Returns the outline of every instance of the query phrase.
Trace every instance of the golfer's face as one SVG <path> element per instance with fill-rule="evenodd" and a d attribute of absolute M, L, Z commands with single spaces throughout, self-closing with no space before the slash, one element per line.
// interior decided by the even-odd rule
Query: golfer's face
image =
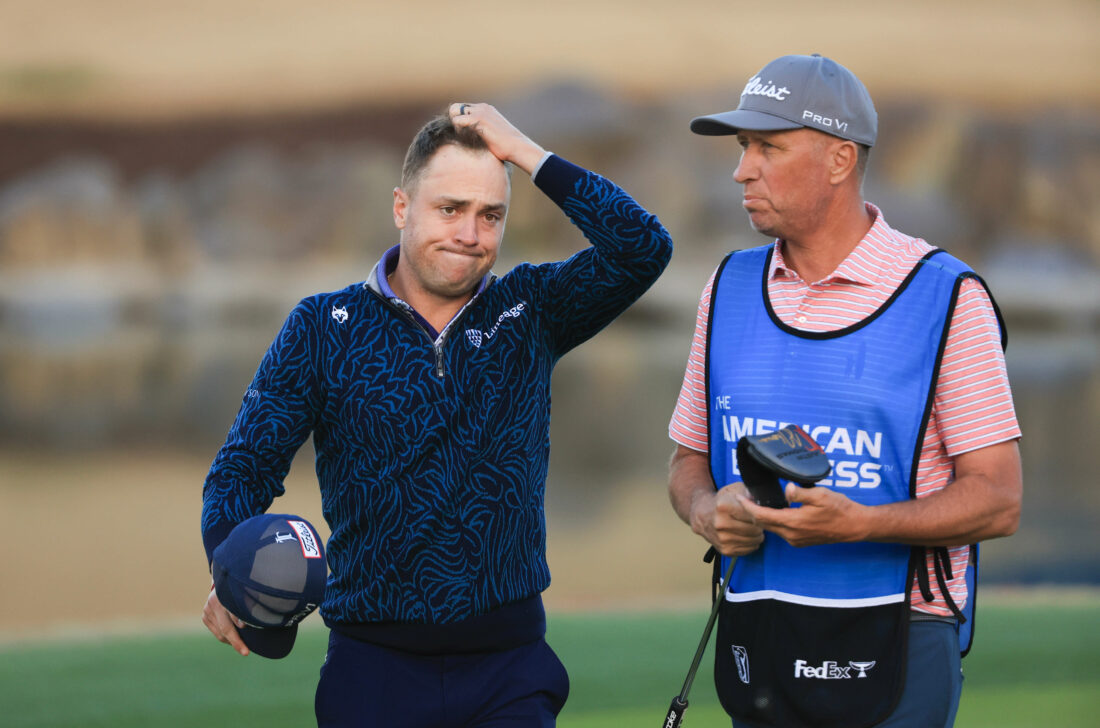
<path fill-rule="evenodd" d="M 399 265 L 408 267 L 408 281 L 423 293 L 439 299 L 460 298 L 469 295 L 496 260 L 504 230 L 507 209 L 510 198 L 510 185 L 503 163 L 487 151 L 468 150 L 454 145 L 445 145 L 436 152 L 411 190 L 395 189 L 393 209 L 395 224 L 401 232 Z"/>

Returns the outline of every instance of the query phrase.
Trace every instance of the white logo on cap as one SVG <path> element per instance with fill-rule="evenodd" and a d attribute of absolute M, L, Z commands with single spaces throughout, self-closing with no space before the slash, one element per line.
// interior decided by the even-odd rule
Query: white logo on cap
<path fill-rule="evenodd" d="M 804 121 L 809 120 L 809 122 L 821 126 L 839 131 L 846 131 L 848 126 L 848 122 L 832 117 L 823 116 L 811 110 L 805 109 L 802 117 Z"/>
<path fill-rule="evenodd" d="M 763 83 L 758 75 L 748 81 L 741 95 L 752 95 L 769 97 L 779 101 L 785 100 L 791 92 L 787 87 L 776 87 L 773 82 Z"/>
<path fill-rule="evenodd" d="M 302 549 L 303 557 L 308 559 L 315 558 L 321 558 L 320 550 L 316 539 L 308 524 L 302 521 L 292 520 L 286 521 L 292 529 L 297 533 L 299 542 Z"/>

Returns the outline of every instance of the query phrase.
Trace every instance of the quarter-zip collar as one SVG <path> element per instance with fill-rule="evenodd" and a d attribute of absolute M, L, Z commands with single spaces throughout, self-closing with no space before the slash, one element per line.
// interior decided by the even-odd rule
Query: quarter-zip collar
<path fill-rule="evenodd" d="M 493 277 L 491 272 L 486 274 L 478 285 L 470 302 L 463 306 L 441 332 L 436 330 L 431 324 L 408 303 L 399 297 L 392 289 L 388 282 L 388 275 L 392 274 L 396 268 L 399 258 L 400 244 L 391 247 L 384 253 L 379 261 L 373 268 L 366 282 L 367 286 L 408 313 L 412 317 L 423 327 L 436 344 L 440 344 L 445 337 L 447 330 L 451 328 L 451 324 L 462 314 L 469 305 L 489 284 Z"/>

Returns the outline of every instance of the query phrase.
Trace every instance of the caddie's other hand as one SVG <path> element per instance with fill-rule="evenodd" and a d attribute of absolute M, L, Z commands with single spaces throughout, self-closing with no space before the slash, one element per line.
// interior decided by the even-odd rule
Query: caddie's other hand
<path fill-rule="evenodd" d="M 693 503 L 692 528 L 725 556 L 737 556 L 755 551 L 763 541 L 763 530 L 745 506 L 749 498 L 748 491 L 742 482 L 730 484 L 714 493 L 701 494 Z"/>
<path fill-rule="evenodd" d="M 251 653 L 240 637 L 238 629 L 245 626 L 243 621 L 230 614 L 220 602 L 215 590 L 211 589 L 202 613 L 202 622 L 218 640 L 231 646 L 242 656 L 246 656 Z"/>
<path fill-rule="evenodd" d="M 486 143 L 491 153 L 500 160 L 511 162 L 531 175 L 539 160 L 545 155 L 545 150 L 525 135 L 514 126 L 493 106 L 485 103 L 457 103 L 450 104 L 449 113 L 455 127 L 474 129 Z"/>
<path fill-rule="evenodd" d="M 793 484 L 788 484 L 785 490 L 785 498 L 794 507 L 782 509 L 768 508 L 749 502 L 745 508 L 765 530 L 773 532 L 792 545 L 798 547 L 864 540 L 863 527 L 867 507 L 859 504 L 831 488 L 821 487 L 806 488 Z"/>

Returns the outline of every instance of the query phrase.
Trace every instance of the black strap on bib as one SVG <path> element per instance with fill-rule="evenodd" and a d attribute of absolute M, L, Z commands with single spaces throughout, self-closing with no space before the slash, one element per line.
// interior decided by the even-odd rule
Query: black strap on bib
<path fill-rule="evenodd" d="M 919 557 L 919 561 L 923 568 L 917 568 L 916 577 L 921 595 L 925 602 L 933 602 L 935 598 L 931 590 L 928 571 L 926 563 L 926 554 L 932 553 L 933 565 L 937 585 L 944 600 L 960 624 L 966 623 L 967 619 L 955 602 L 948 589 L 947 582 L 953 578 L 949 552 L 946 547 L 916 547 L 915 551 Z"/>

